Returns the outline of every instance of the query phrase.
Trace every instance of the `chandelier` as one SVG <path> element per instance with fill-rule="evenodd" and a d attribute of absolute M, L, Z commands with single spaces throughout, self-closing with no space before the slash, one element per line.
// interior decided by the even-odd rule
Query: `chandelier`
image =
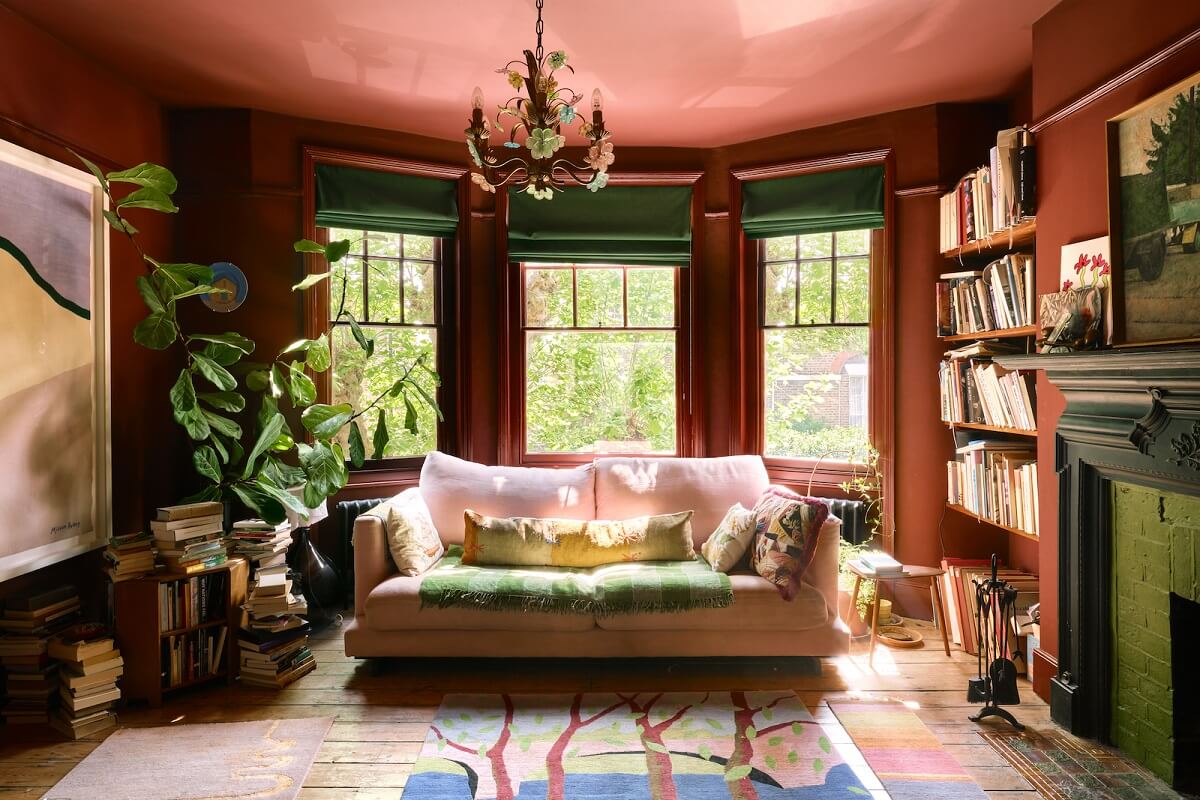
<path fill-rule="evenodd" d="M 483 113 L 484 101 L 481 89 L 476 86 L 473 92 L 471 124 L 466 130 L 468 151 L 478 172 L 472 171 L 472 181 L 487 193 L 507 184 L 523 189 L 537 199 L 550 199 L 572 182 L 595 192 L 608 184 L 608 166 L 614 162 L 613 147 L 603 121 L 603 99 L 598 88 L 591 95 L 591 122 L 585 120 L 576 108 L 584 97 L 570 88 L 559 84 L 557 76 L 574 71 L 567 63 L 567 54 L 559 49 L 544 55 L 542 42 L 543 24 L 542 16 L 543 0 L 537 0 L 536 51 L 523 50 L 524 60 L 513 60 L 496 72 L 506 75 L 508 83 L 519 93 L 498 108 L 495 120 L 496 131 L 507 136 L 502 147 L 513 152 L 496 155 L 490 145 L 491 128 Z M 567 143 L 562 131 L 577 121 L 579 133 L 590 142 L 586 159 L 580 163 L 554 155 Z"/>

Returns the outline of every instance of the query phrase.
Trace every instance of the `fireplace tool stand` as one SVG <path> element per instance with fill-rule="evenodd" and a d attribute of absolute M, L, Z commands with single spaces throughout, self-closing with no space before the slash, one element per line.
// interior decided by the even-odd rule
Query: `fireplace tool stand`
<path fill-rule="evenodd" d="M 1020 704 L 1015 663 L 1011 660 L 1008 642 L 1009 633 L 1015 630 L 1015 605 L 1017 590 L 1005 581 L 998 579 L 998 556 L 992 555 L 990 580 L 976 580 L 975 587 L 978 612 L 976 623 L 978 662 L 978 676 L 968 682 L 967 702 L 984 702 L 983 706 L 977 714 L 968 718 L 975 723 L 992 716 L 1003 718 L 1020 732 L 1025 728 L 1003 705 L 1016 705 Z"/>

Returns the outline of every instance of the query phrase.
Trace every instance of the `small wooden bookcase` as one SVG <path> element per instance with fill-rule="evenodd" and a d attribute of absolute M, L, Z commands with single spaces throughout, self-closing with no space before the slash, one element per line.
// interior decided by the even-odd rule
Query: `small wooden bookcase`
<path fill-rule="evenodd" d="M 237 636 L 243 621 L 249 570 L 244 559 L 232 559 L 221 566 L 188 575 L 177 573 L 161 573 L 118 583 L 115 587 L 116 635 L 125 663 L 125 671 L 121 681 L 122 696 L 127 699 L 148 701 L 154 707 L 161 705 L 163 696 L 178 690 L 223 678 L 232 683 L 237 676 L 238 658 Z M 209 601 L 223 604 L 224 614 L 216 614 L 212 620 L 167 631 L 161 631 L 160 585 L 221 572 L 229 572 L 228 589 L 221 597 L 210 597 Z M 209 675 L 164 687 L 164 675 L 170 670 L 162 654 L 164 640 L 172 636 L 185 636 L 196 632 L 226 627 L 221 668 Z"/>

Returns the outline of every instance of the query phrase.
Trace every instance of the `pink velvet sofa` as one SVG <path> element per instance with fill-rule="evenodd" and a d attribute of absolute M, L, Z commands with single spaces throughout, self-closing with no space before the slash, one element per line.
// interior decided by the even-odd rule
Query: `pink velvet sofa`
<path fill-rule="evenodd" d="M 345 654 L 360 657 L 625 657 L 826 656 L 846 653 L 850 634 L 837 615 L 838 523 L 824 526 L 801 592 L 791 603 L 783 600 L 773 585 L 754 573 L 730 575 L 735 601 L 730 607 L 673 613 L 636 614 L 598 619 L 585 615 L 421 607 L 418 591 L 422 578 L 400 576 L 393 565 L 380 519 L 364 514 L 354 526 L 355 616 L 345 631 Z M 581 519 L 617 519 L 692 509 L 694 538 L 698 549 L 736 501 L 749 509 L 768 484 L 766 469 L 757 455 L 701 459 L 602 457 L 585 466 L 569 469 L 487 467 L 435 452 L 426 458 L 418 488 L 444 544 L 462 543 L 466 507 L 490 516 L 530 516 Z"/>

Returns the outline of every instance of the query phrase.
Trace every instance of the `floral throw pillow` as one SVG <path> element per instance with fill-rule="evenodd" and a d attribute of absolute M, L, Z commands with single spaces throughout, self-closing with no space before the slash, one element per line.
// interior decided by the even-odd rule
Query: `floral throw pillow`
<path fill-rule="evenodd" d="M 785 600 L 792 600 L 799 590 L 802 577 L 813 557 L 821 528 L 830 513 L 828 504 L 820 499 L 801 496 L 781 487 L 770 487 L 758 500 L 753 511 L 757 523 L 752 560 L 753 568 L 758 574 L 774 583 Z"/>
<path fill-rule="evenodd" d="M 390 553 L 399 573 L 405 576 L 419 575 L 434 565 L 444 555 L 444 546 L 434 525 L 428 509 L 417 488 L 411 488 L 366 513 L 381 519 L 384 524 Z"/>
<path fill-rule="evenodd" d="M 727 511 L 719 526 L 709 537 L 702 546 L 702 554 L 714 571 L 728 572 L 743 560 L 754 537 L 756 528 L 754 512 L 737 503 Z"/>

